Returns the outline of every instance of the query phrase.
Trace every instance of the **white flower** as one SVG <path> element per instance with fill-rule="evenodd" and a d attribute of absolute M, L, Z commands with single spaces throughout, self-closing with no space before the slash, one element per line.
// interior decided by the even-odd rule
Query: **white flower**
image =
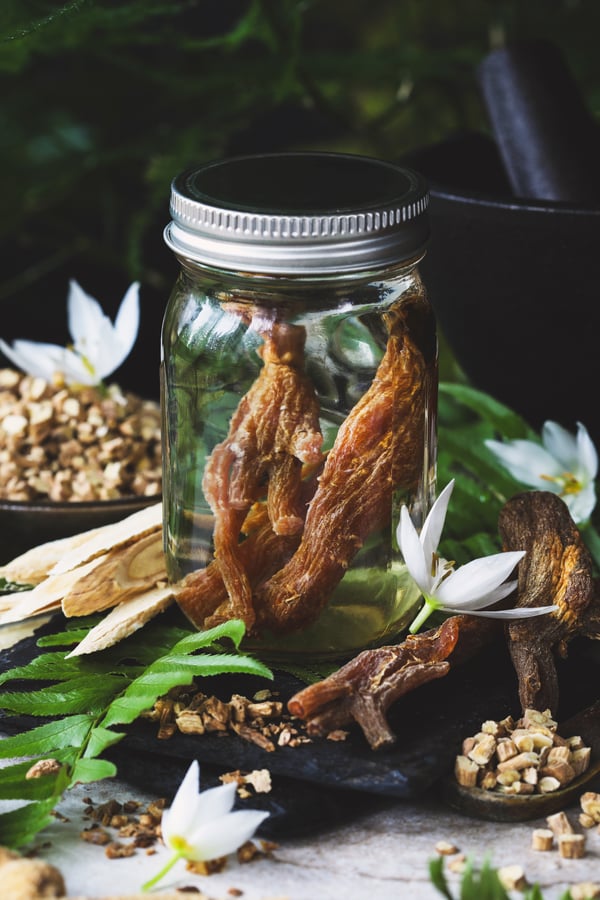
<path fill-rule="evenodd" d="M 237 787 L 234 781 L 200 793 L 199 788 L 199 765 L 195 760 L 190 766 L 175 796 L 171 807 L 163 813 L 161 827 L 164 843 L 174 852 L 161 871 L 143 886 L 143 890 L 147 890 L 158 882 L 172 867 L 181 858 L 197 861 L 207 861 L 227 856 L 251 838 L 258 827 L 270 813 L 253 810 L 232 811 Z"/>
<path fill-rule="evenodd" d="M 66 382 L 90 385 L 97 385 L 120 366 L 129 354 L 136 340 L 139 327 L 139 283 L 135 282 L 130 285 L 120 305 L 114 324 L 104 313 L 98 301 L 84 292 L 76 281 L 71 280 L 67 302 L 68 326 L 73 342 L 73 346 L 64 348 L 57 345 L 16 339 L 11 347 L 0 339 L 0 349 L 13 364 L 30 375 L 51 381 L 56 374 L 63 375 Z"/>
<path fill-rule="evenodd" d="M 412 521 L 407 507 L 403 505 L 397 532 L 397 539 L 408 571 L 421 592 L 425 602 L 409 629 L 412 634 L 417 631 L 433 611 L 438 610 L 454 614 L 463 613 L 499 618 L 529 617 L 553 611 L 556 606 L 502 610 L 483 610 L 510 594 L 518 583 L 514 580 L 507 582 L 507 578 L 524 555 L 526 551 L 507 551 L 474 560 L 455 570 L 452 563 L 439 556 L 437 550 L 444 524 L 449 501 L 454 485 L 453 479 L 441 493 L 433 505 L 419 535 Z"/>
<path fill-rule="evenodd" d="M 567 505 L 573 521 L 578 524 L 587 522 L 596 504 L 595 481 L 598 469 L 598 458 L 596 450 L 587 430 L 581 423 L 577 423 L 577 432 L 575 436 L 555 422 L 545 421 L 542 430 L 542 444 L 522 439 L 503 442 L 486 440 L 486 445 L 516 480 L 535 489 L 551 491 L 559 495 Z"/>

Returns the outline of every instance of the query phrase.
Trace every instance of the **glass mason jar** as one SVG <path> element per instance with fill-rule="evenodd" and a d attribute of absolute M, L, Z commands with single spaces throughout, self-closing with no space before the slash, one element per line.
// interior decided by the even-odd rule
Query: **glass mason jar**
<path fill-rule="evenodd" d="M 184 614 L 201 630 L 231 617 L 246 622 L 245 646 L 271 657 L 346 659 L 360 650 L 395 640 L 408 625 L 420 596 L 403 564 L 395 535 L 401 504 L 407 504 L 418 528 L 435 494 L 437 374 L 437 344 L 434 317 L 417 269 L 429 235 L 426 186 L 419 174 L 381 160 L 349 154 L 302 152 L 229 158 L 180 174 L 172 184 L 171 215 L 164 238 L 180 262 L 180 273 L 166 310 L 162 333 L 161 386 L 164 452 L 164 544 L 168 572 Z"/>

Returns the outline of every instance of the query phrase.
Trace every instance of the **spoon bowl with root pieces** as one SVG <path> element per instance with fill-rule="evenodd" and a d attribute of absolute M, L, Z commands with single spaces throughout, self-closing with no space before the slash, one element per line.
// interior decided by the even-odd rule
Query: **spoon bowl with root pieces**
<path fill-rule="evenodd" d="M 559 733 L 564 736 L 580 735 L 591 750 L 590 763 L 585 772 L 561 788 L 547 793 L 519 794 L 509 794 L 477 787 L 469 787 L 459 784 L 454 774 L 449 775 L 443 780 L 442 791 L 444 801 L 454 809 L 466 815 L 490 821 L 511 822 L 525 821 L 550 815 L 564 809 L 579 799 L 582 793 L 593 789 L 594 785 L 600 786 L 600 700 L 559 725 Z"/>

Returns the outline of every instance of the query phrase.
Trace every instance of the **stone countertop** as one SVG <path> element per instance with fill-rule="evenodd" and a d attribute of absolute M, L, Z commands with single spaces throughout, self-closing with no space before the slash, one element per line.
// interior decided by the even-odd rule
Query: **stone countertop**
<path fill-rule="evenodd" d="M 371 895 L 379 900 L 433 900 L 442 896 L 429 881 L 428 862 L 436 856 L 436 844 L 441 841 L 453 844 L 457 850 L 479 864 L 487 856 L 495 867 L 521 865 L 529 884 L 539 883 L 545 900 L 559 900 L 567 888 L 583 882 L 600 881 L 600 835 L 596 827 L 586 831 L 586 853 L 582 859 L 563 859 L 556 848 L 546 852 L 531 850 L 532 829 L 545 826 L 544 819 L 520 823 L 491 823 L 466 817 L 443 806 L 433 795 L 414 803 L 382 799 L 366 813 L 362 813 L 346 823 L 303 838 L 283 838 L 273 849 L 247 863 L 239 863 L 235 856 L 229 857 L 222 871 L 208 876 L 187 872 L 184 861 L 177 864 L 148 897 L 184 888 L 201 892 L 212 900 L 230 900 L 235 896 L 247 900 L 363 900 Z M 101 898 L 109 894 L 133 894 L 160 869 L 169 852 L 159 843 L 151 854 L 139 847 L 129 858 L 107 859 L 105 848 L 82 841 L 79 833 L 91 823 L 84 815 L 86 798 L 90 797 L 96 806 L 111 799 L 149 801 L 157 798 L 160 793 L 144 793 L 116 779 L 73 788 L 58 807 L 59 817 L 36 839 L 37 855 L 61 869 L 69 897 Z M 579 806 L 565 810 L 576 830 L 581 830 L 578 824 Z M 447 875 L 456 895 L 459 875 Z M 517 898 L 523 895 L 515 890 L 509 896 Z"/>

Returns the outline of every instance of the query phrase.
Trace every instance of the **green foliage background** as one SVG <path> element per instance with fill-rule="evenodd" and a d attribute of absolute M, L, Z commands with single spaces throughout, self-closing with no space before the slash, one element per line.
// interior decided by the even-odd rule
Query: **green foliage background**
<path fill-rule="evenodd" d="M 141 279 L 144 310 L 140 345 L 129 362 L 125 380 L 135 389 L 148 359 L 158 359 L 160 322 L 176 266 L 162 240 L 171 178 L 184 167 L 227 153 L 293 148 L 339 149 L 394 158 L 459 131 L 488 129 L 473 74 L 477 64 L 492 46 L 512 38 L 543 37 L 559 42 L 592 110 L 600 109 L 600 59 L 596 47 L 600 24 L 598 0 L 368 0 L 159 0 L 1 0 L 0 17 L 0 235 L 3 263 L 0 273 L 1 336 L 66 342 L 65 304 L 68 279 L 73 276 L 112 313 L 131 279 Z"/>

